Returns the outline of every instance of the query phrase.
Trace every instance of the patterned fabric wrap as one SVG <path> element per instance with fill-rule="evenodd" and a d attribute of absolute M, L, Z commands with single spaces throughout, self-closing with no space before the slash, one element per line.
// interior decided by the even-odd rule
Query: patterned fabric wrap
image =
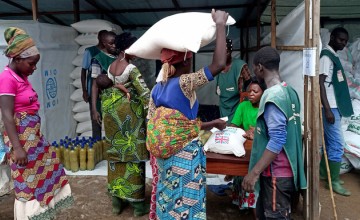
<path fill-rule="evenodd" d="M 29 48 L 35 46 L 35 44 L 32 38 L 23 30 L 19 28 L 15 27 L 10 27 L 6 29 L 4 33 L 4 37 L 8 45 L 4 52 L 4 53 L 7 57 L 11 58 L 15 57 L 19 55 L 24 51 Z"/>
<path fill-rule="evenodd" d="M 133 162 L 126 162 L 108 161 L 108 189 L 111 195 L 132 202 L 137 202 L 144 201 L 145 197 L 145 162 L 141 162 L 137 163 Z"/>
<path fill-rule="evenodd" d="M 151 164 L 153 178 L 152 179 L 152 188 L 150 201 L 150 205 L 149 220 L 155 220 L 156 218 L 156 194 L 158 179 L 159 179 L 158 172 L 158 168 L 156 162 L 156 158 L 152 155 L 150 153 L 150 166 Z"/>
<path fill-rule="evenodd" d="M 16 199 L 24 202 L 36 199 L 40 204 L 42 206 L 48 205 L 49 203 L 61 188 L 68 183 L 63 167 L 56 155 L 55 151 L 51 149 L 49 143 L 44 138 L 40 132 L 40 118 L 38 114 L 31 114 L 23 112 L 17 112 L 14 117 L 17 131 L 20 142 L 27 154 L 28 162 L 26 166 L 20 166 L 14 163 L 11 158 L 11 154 L 8 154 L 8 158 L 10 163 L 11 174 L 14 184 Z M 8 135 L 5 133 L 4 138 L 5 144 L 11 148 L 12 148 Z"/>
<path fill-rule="evenodd" d="M 105 136 L 112 146 L 107 150 L 108 158 L 108 190 L 114 196 L 133 202 L 137 202 L 144 201 L 145 195 L 145 161 L 150 157 L 145 145 L 146 131 L 145 116 L 149 98 L 149 91 L 141 78 L 141 74 L 137 68 L 130 68 L 129 80 L 123 85 L 129 90 L 131 98 L 129 102 L 126 95 L 116 88 L 110 88 L 105 90 L 101 93 L 102 113 L 103 119 L 105 126 Z"/>
<path fill-rule="evenodd" d="M 151 154 L 158 158 L 168 158 L 178 152 L 182 149 L 192 140 L 198 136 L 200 129 L 201 125 L 201 121 L 198 119 L 194 120 L 190 120 L 179 111 L 174 109 L 171 109 L 163 107 L 160 107 L 155 110 L 154 116 L 150 118 L 148 122 L 147 133 L 146 145 Z"/>
<path fill-rule="evenodd" d="M 116 161 L 124 162 L 137 161 L 144 161 L 150 157 L 145 145 L 146 133 L 145 115 L 147 111 L 143 108 L 148 104 L 148 97 L 149 93 L 147 88 L 140 92 L 141 96 L 131 85 L 133 83 L 128 83 L 124 85 L 130 92 L 131 97 L 130 102 L 127 98 L 126 95 L 116 88 L 110 88 L 103 91 L 101 95 L 102 111 L 103 120 L 105 125 L 105 138 L 110 141 L 111 146 L 107 152 L 110 159 Z"/>
<path fill-rule="evenodd" d="M 156 209 L 157 219 L 175 220 L 176 219 L 206 219 L 206 158 L 201 143 L 196 141 L 191 142 L 184 148 L 174 155 L 167 159 L 158 158 L 157 161 L 159 177 L 159 180 L 157 184 L 156 199 L 157 200 Z"/>

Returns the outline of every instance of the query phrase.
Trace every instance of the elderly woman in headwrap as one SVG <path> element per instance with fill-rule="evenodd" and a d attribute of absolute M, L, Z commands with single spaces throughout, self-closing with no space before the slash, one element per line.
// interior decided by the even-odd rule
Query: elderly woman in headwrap
<path fill-rule="evenodd" d="M 193 139 L 199 136 L 200 129 L 208 130 L 214 127 L 221 129 L 225 128 L 226 123 L 220 119 L 209 122 L 202 122 L 196 118 L 199 104 L 196 95 L 195 90 L 213 79 L 225 67 L 226 59 L 225 30 L 225 24 L 228 17 L 228 13 L 221 11 L 212 10 L 212 15 L 213 19 L 216 24 L 216 45 L 212 63 L 207 67 L 201 69 L 194 73 L 190 73 L 192 52 L 179 52 L 164 48 L 161 52 L 161 60 L 163 63 L 162 72 L 162 81 L 157 83 L 152 91 L 149 105 L 147 135 L 147 147 L 151 154 L 156 157 L 156 162 L 158 170 L 158 176 L 159 180 L 156 185 L 156 218 L 165 220 L 176 219 L 206 219 L 206 160 L 201 142 Z"/>
<path fill-rule="evenodd" d="M 115 45 L 119 55 L 117 59 L 111 64 L 107 70 L 107 77 L 112 80 L 112 84 L 124 85 L 130 94 L 129 96 L 114 86 L 106 89 L 102 90 L 100 94 L 102 110 L 102 114 L 105 128 L 105 136 L 110 146 L 107 151 L 108 155 L 108 189 L 112 197 L 112 210 L 114 214 L 120 214 L 125 206 L 129 203 L 134 209 L 134 216 L 142 216 L 149 213 L 149 207 L 145 203 L 145 161 L 148 160 L 149 155 L 145 145 L 146 131 L 145 117 L 147 113 L 145 109 L 148 105 L 150 92 L 143 79 L 138 68 L 130 62 L 133 57 L 123 52 L 128 48 L 138 39 L 126 31 L 115 37 Z M 101 77 L 96 79 L 96 88 L 103 84 Z"/>
<path fill-rule="evenodd" d="M 5 29 L 4 36 L 8 46 L 5 51 L 5 55 L 9 58 L 9 63 L 0 75 L 0 103 L 5 130 L 4 137 L 5 144 L 11 149 L 8 158 L 15 190 L 15 196 L 14 213 L 15 219 L 49 219 L 53 217 L 58 209 L 68 206 L 73 202 L 70 186 L 63 170 L 63 166 L 56 157 L 55 151 L 51 149 L 49 144 L 44 138 L 40 132 L 40 118 L 38 112 L 40 106 L 37 94 L 28 80 L 28 78 L 36 69 L 36 65 L 40 59 L 40 55 L 33 40 L 26 32 L 19 28 L 13 27 Z"/>

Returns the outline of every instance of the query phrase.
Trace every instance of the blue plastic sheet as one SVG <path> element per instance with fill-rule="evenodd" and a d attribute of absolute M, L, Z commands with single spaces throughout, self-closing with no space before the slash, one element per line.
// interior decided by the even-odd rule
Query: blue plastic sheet
<path fill-rule="evenodd" d="M 0 135 L 0 164 L 1 164 L 5 161 L 6 157 L 6 153 L 7 153 L 9 149 L 5 144 L 3 140 L 3 137 L 1 133 Z"/>

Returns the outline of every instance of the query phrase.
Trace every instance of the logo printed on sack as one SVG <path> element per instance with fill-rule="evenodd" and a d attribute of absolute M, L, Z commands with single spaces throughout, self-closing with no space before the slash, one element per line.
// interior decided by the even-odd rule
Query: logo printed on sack
<path fill-rule="evenodd" d="M 229 144 L 229 134 L 221 132 L 222 133 L 217 133 L 215 137 L 215 143 L 222 144 Z"/>

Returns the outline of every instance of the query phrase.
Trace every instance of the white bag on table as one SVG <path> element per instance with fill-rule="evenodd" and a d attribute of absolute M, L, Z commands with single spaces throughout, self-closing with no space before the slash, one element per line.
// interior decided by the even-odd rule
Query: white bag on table
<path fill-rule="evenodd" d="M 244 142 L 247 140 L 242 135 L 246 133 L 243 129 L 234 127 L 226 127 L 225 129 L 221 131 L 216 129 L 216 130 L 210 137 L 204 146 L 204 150 L 216 153 L 223 154 L 233 154 L 238 157 L 246 156 L 245 155 Z"/>

